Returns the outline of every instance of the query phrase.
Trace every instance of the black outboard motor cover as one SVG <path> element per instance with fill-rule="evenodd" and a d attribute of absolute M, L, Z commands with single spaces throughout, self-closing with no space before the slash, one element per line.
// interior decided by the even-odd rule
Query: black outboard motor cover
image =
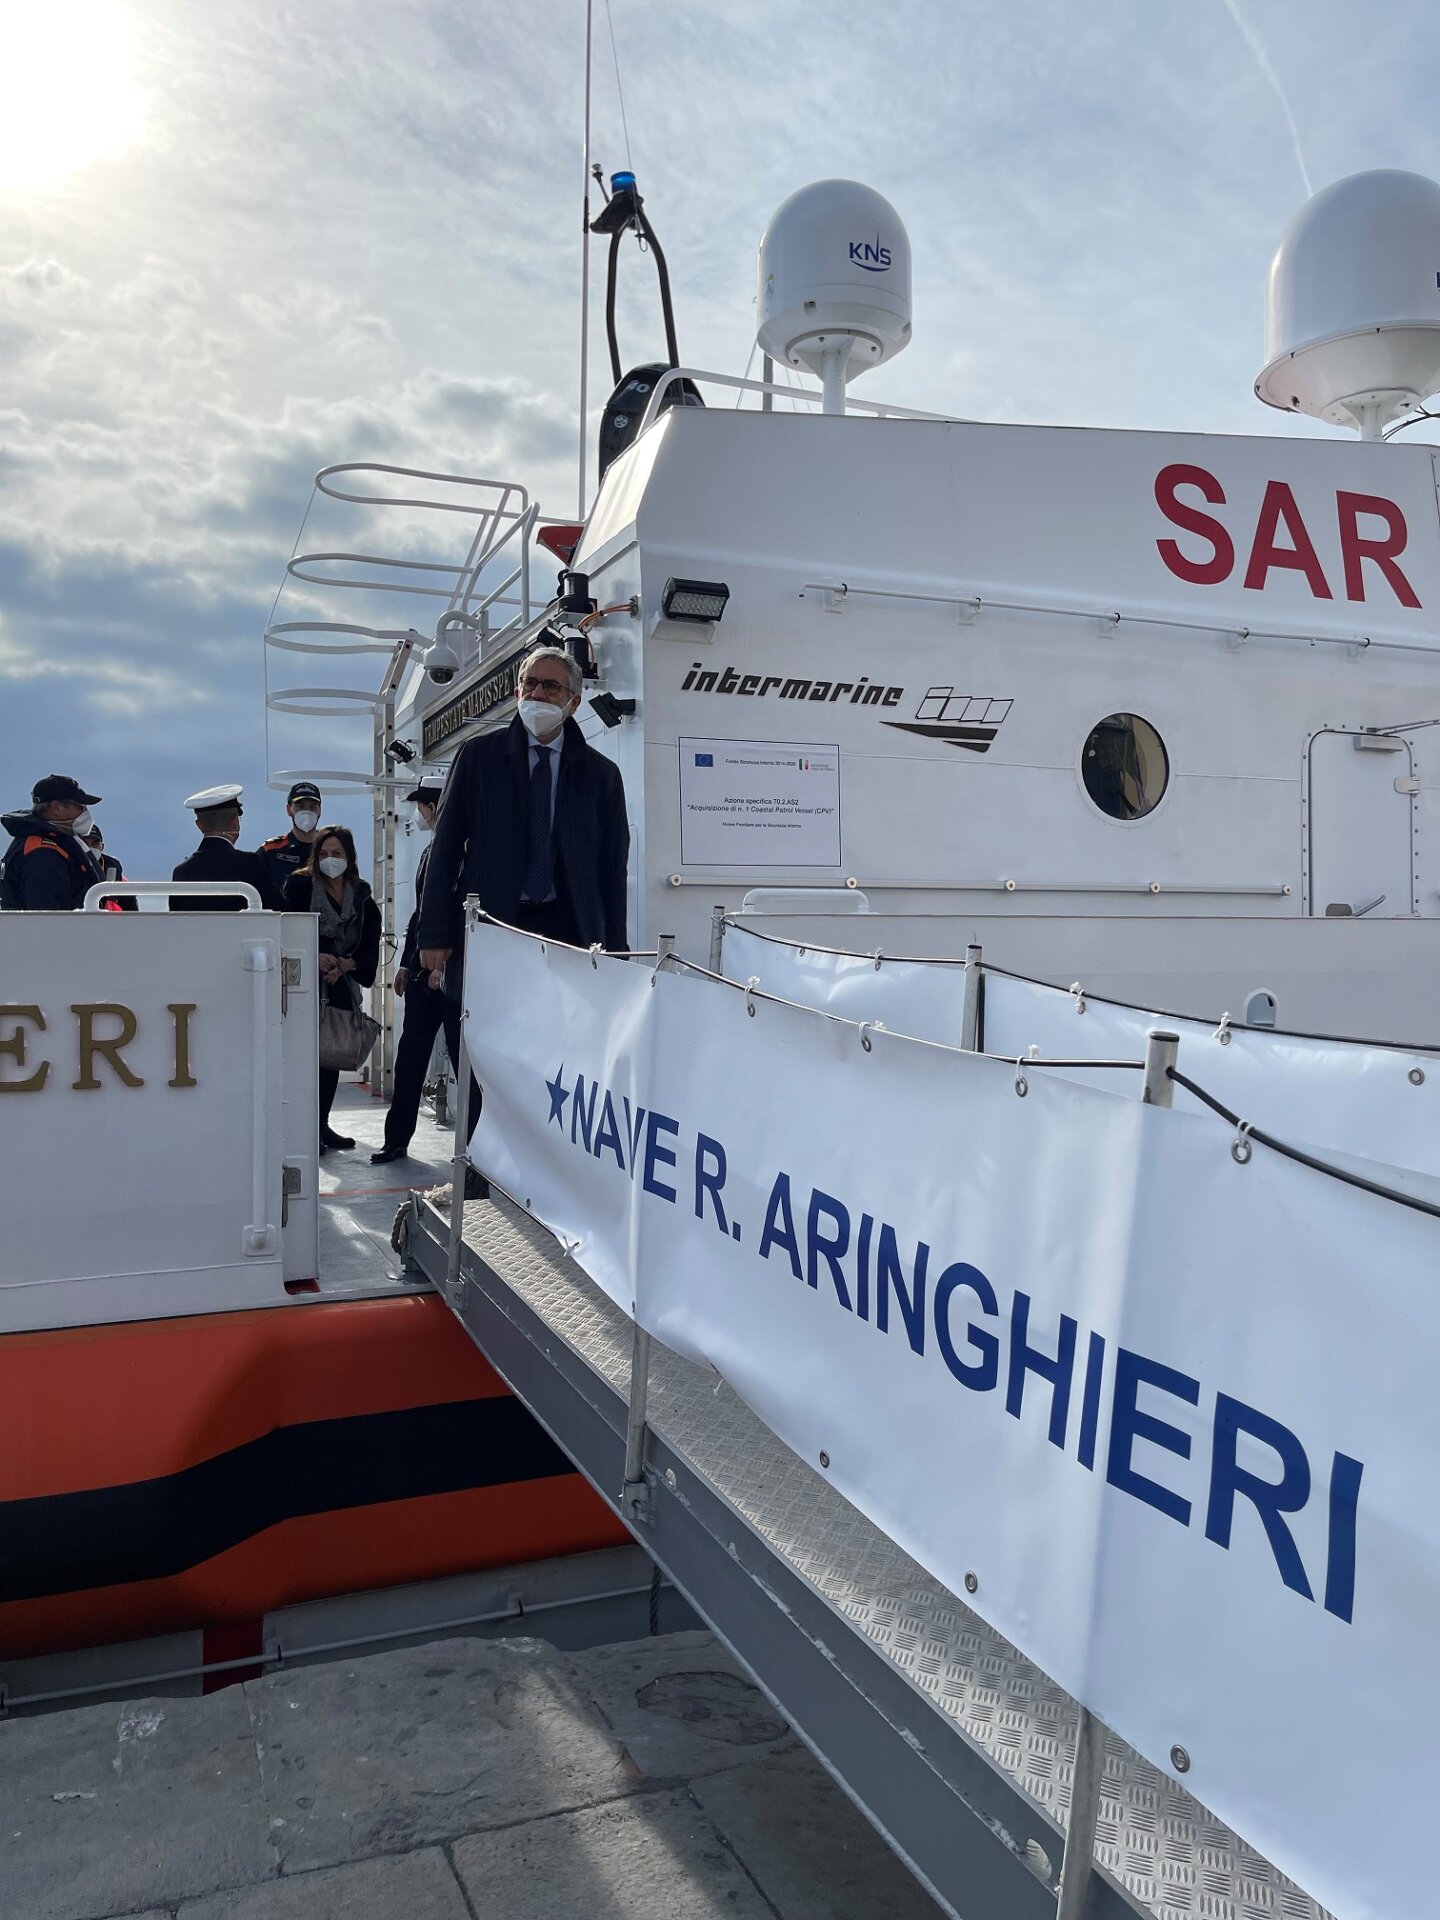
<path fill-rule="evenodd" d="M 669 369 L 662 363 L 634 368 L 622 378 L 606 405 L 599 433 L 599 476 L 602 481 L 609 466 L 635 439 L 654 387 Z M 692 381 L 684 379 L 671 384 L 661 405 L 662 413 L 675 406 L 703 407 L 703 399 Z"/>

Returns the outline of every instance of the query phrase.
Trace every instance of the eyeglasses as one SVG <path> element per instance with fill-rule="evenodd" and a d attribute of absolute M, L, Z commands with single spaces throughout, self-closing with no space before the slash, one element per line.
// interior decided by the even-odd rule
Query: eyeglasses
<path fill-rule="evenodd" d="M 529 696 L 540 694 L 551 696 L 563 695 L 568 698 L 570 694 L 569 684 L 552 678 L 541 678 L 531 675 L 524 678 L 520 683 L 519 690 L 522 695 Z"/>

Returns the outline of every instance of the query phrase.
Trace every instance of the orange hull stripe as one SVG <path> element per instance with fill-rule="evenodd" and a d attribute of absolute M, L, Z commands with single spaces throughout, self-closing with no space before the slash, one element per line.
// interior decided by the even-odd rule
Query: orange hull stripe
<path fill-rule="evenodd" d="M 17 1335 L 0 1339 L 0 1502 L 162 1478 L 287 1425 L 495 1396 L 508 1391 L 438 1297 L 429 1294 L 268 1309 L 252 1312 Z"/>

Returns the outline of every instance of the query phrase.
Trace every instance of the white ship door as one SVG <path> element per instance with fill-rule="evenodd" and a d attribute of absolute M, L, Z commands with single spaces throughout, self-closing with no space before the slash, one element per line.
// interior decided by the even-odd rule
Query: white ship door
<path fill-rule="evenodd" d="M 1413 823 L 1415 783 L 1410 742 L 1400 735 L 1326 730 L 1312 737 L 1307 754 L 1306 871 L 1308 913 L 1314 916 L 1404 917 L 1414 913 L 1414 868 Z"/>

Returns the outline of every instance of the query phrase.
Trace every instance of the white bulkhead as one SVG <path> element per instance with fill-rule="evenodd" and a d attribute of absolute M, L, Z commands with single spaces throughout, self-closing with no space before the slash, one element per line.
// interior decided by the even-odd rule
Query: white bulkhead
<path fill-rule="evenodd" d="M 1350 1014 L 1367 994 L 1381 1029 L 1396 976 L 1431 970 L 1440 870 L 1426 853 L 1440 824 L 1433 723 L 1440 720 L 1440 522 L 1432 448 L 688 410 L 660 420 L 608 475 L 579 557 L 602 601 L 618 599 L 639 574 L 642 615 L 596 629 L 602 675 L 641 701 L 621 729 L 632 812 L 643 823 L 637 934 L 673 931 L 702 955 L 710 908 L 767 889 L 860 891 L 887 917 L 886 951 L 960 949 L 973 930 L 1008 924 L 1018 964 L 1045 973 L 1091 964 L 1090 982 L 1171 978 L 1164 1004 L 1199 1012 L 1241 985 L 1229 962 L 1241 947 L 1265 957 L 1246 966 L 1302 976 L 1342 939 Z M 671 577 L 724 581 L 731 597 L 718 623 L 665 619 L 663 588 Z M 1281 1024 L 1342 1024 L 1345 1016 L 1281 991 Z M 793 778 L 736 759 L 760 744 L 794 764 Z M 644 729 L 643 792 L 635 786 L 634 733 Z"/>

